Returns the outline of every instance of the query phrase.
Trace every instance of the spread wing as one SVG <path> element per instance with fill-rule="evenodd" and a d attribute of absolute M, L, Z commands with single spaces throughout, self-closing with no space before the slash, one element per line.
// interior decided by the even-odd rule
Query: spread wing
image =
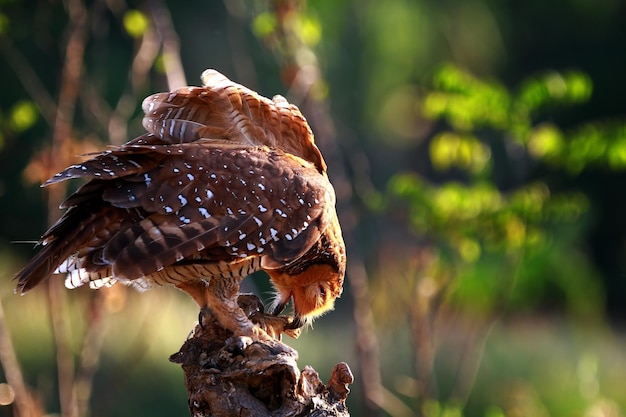
<path fill-rule="evenodd" d="M 76 269 L 91 271 L 97 280 L 112 274 L 116 278 L 132 281 L 177 263 L 202 260 L 207 262 L 256 255 L 262 257 L 264 265 L 278 267 L 287 265 L 302 255 L 318 240 L 330 221 L 335 198 L 328 179 L 311 163 L 277 149 L 218 144 L 210 140 L 200 140 L 190 143 L 160 144 L 149 134 L 124 146 L 107 151 L 84 163 L 73 165 L 49 180 L 46 184 L 79 177 L 91 180 L 64 202 L 63 207 L 69 208 L 62 219 L 42 237 L 44 247 L 27 267 L 18 274 L 18 289 L 26 291 L 62 265 L 60 272 Z"/>
<path fill-rule="evenodd" d="M 275 96 L 270 100 L 243 86 L 233 82 L 215 70 L 206 70 L 202 76 L 204 87 L 184 87 L 171 92 L 154 94 L 145 99 L 142 106 L 145 113 L 143 124 L 146 130 L 168 143 L 189 143 L 203 138 L 223 141 L 244 146 L 267 146 L 271 148 L 277 148 L 311 162 L 322 172 L 327 169 L 319 150 L 314 143 L 313 134 L 304 117 L 296 106 L 288 103 L 282 96 Z"/>
<path fill-rule="evenodd" d="M 216 71 L 208 70 L 202 75 L 204 87 L 187 87 L 171 92 L 152 95 L 144 101 L 144 126 L 148 132 L 120 147 L 110 149 L 82 163 L 71 166 L 53 177 L 45 185 L 72 178 L 89 180 L 62 204 L 65 214 L 41 239 L 42 248 L 17 276 L 18 284 L 16 290 L 25 292 L 53 273 L 68 273 L 73 287 L 88 281 L 95 286 L 109 284 L 110 279 L 135 280 L 177 263 L 230 261 L 249 256 L 258 256 L 264 269 L 281 268 L 294 262 L 316 243 L 333 218 L 335 196 L 325 172 L 326 166 L 313 140 L 312 132 L 298 108 L 277 95 L 271 101 L 228 79 Z"/>

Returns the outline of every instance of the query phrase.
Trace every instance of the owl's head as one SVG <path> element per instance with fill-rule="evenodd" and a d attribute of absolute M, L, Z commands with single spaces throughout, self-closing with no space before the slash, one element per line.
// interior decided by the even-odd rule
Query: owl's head
<path fill-rule="evenodd" d="M 288 328 L 298 328 L 312 321 L 317 317 L 333 309 L 335 300 L 341 296 L 344 277 L 343 268 L 337 269 L 327 263 L 311 265 L 299 274 L 293 275 L 277 271 L 267 271 L 277 292 L 275 301 L 271 310 L 273 314 L 279 314 L 292 300 L 294 319 Z"/>

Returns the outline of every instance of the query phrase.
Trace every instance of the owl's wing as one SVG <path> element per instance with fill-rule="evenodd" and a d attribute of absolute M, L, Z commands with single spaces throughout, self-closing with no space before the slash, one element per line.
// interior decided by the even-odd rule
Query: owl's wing
<path fill-rule="evenodd" d="M 311 163 L 278 150 L 221 146 L 217 147 L 210 140 L 176 145 L 128 145 L 108 151 L 84 163 L 73 165 L 53 178 L 47 183 L 57 182 L 68 178 L 83 177 L 91 180 L 66 200 L 63 206 L 69 208 L 62 219 L 45 234 L 41 241 L 47 244 L 38 255 L 39 268 L 31 266 L 18 274 L 19 288 L 26 290 L 44 278 L 34 276 L 48 274 L 72 254 L 76 254 L 72 259 L 74 268 L 111 269 L 114 276 L 130 280 L 142 277 L 179 262 L 197 259 L 208 254 L 219 253 L 232 258 L 256 255 L 264 257 L 265 265 L 277 267 L 287 265 L 307 251 L 319 238 L 329 221 L 335 197 L 327 177 L 319 172 Z M 47 267 L 41 267 L 51 259 L 55 261 Z"/>
<path fill-rule="evenodd" d="M 146 130 L 168 143 L 189 143 L 201 139 L 223 141 L 241 146 L 265 146 L 277 148 L 313 163 L 321 173 L 327 169 L 319 150 L 314 143 L 313 134 L 304 117 L 296 106 L 288 103 L 282 96 L 275 96 L 270 100 L 243 86 L 233 82 L 215 70 L 206 70 L 202 76 L 204 87 L 184 87 L 171 92 L 154 94 L 145 99 L 142 106 L 145 113 L 143 124 Z"/>

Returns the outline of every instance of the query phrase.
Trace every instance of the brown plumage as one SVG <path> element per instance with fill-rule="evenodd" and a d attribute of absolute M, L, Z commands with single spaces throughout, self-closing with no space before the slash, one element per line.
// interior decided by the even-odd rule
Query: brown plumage
<path fill-rule="evenodd" d="M 273 312 L 279 314 L 289 301 L 293 300 L 294 319 L 286 326 L 294 328 L 332 308 L 335 300 L 341 293 L 345 269 L 345 249 L 335 209 L 335 194 L 326 174 L 326 166 L 307 123 L 298 108 L 279 96 L 269 100 L 210 69 L 202 75 L 204 87 L 185 87 L 172 92 L 155 94 L 144 100 L 144 127 L 149 132 L 129 142 L 96 155 L 90 160 L 69 167 L 47 181 L 44 186 L 71 178 L 82 178 L 89 180 L 63 203 L 64 215 L 39 241 L 43 247 L 17 276 L 16 292 L 25 293 L 52 274 L 66 274 L 66 286 L 72 288 L 88 283 L 93 289 L 120 281 L 144 290 L 153 285 L 174 285 L 190 294 L 201 307 L 210 309 L 225 327 L 240 335 L 259 335 L 258 331 L 236 304 L 240 281 L 252 272 L 265 269 L 278 292 Z"/>

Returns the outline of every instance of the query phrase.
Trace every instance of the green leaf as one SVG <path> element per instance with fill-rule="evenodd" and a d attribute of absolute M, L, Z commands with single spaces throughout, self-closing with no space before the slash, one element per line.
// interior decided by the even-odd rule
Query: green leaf
<path fill-rule="evenodd" d="M 149 20 L 145 14 L 140 11 L 136 10 L 128 10 L 123 17 L 123 24 L 126 31 L 129 35 L 135 38 L 139 38 L 145 33 L 149 26 Z"/>
<path fill-rule="evenodd" d="M 33 102 L 24 100 L 17 103 L 11 108 L 9 116 L 9 124 L 10 128 L 17 132 L 21 132 L 28 129 L 36 122 L 39 115 L 38 109 Z"/>
<path fill-rule="evenodd" d="M 260 38 L 264 38 L 274 33 L 277 27 L 277 22 L 276 17 L 273 13 L 267 12 L 263 12 L 254 18 L 252 25 L 252 30 L 255 35 Z"/>

